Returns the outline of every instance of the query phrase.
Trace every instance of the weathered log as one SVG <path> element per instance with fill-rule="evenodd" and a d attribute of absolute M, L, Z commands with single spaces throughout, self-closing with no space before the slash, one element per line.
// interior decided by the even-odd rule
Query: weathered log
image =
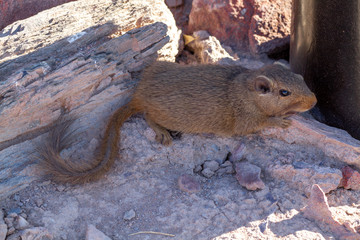
<path fill-rule="evenodd" d="M 158 58 L 173 61 L 178 50 L 179 34 L 170 11 L 162 1 L 113 1 L 99 0 L 90 2 L 81 0 L 50 9 L 28 19 L 20 21 L 8 26 L 0 34 L 1 56 L 0 67 L 0 198 L 13 193 L 41 175 L 36 171 L 37 165 L 32 164 L 36 144 L 40 144 L 43 136 L 59 116 L 63 105 L 69 110 L 69 115 L 76 116 L 77 120 L 73 126 L 78 129 L 79 143 L 73 148 L 94 148 L 108 117 L 115 109 L 123 104 L 138 79 L 138 72 L 149 62 Z"/>

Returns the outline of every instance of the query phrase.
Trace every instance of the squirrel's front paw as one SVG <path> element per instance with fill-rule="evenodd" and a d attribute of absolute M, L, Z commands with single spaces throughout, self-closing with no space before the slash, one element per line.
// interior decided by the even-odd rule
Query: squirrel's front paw
<path fill-rule="evenodd" d="M 157 134 L 155 138 L 157 142 L 161 143 L 163 145 L 168 146 L 172 144 L 172 138 L 170 134 L 166 129 L 164 132 Z"/>
<path fill-rule="evenodd" d="M 290 127 L 292 123 L 292 121 L 293 120 L 289 119 L 282 118 L 281 124 L 280 127 L 285 129 L 286 128 Z"/>
<path fill-rule="evenodd" d="M 292 121 L 291 119 L 288 119 L 284 117 L 272 117 L 268 120 L 270 121 L 270 125 L 273 126 L 284 128 L 284 129 L 289 127 L 291 125 Z"/>

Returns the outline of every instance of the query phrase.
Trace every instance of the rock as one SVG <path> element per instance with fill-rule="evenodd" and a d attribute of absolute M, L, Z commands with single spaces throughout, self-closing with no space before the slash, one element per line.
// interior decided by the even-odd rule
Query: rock
<path fill-rule="evenodd" d="M 184 4 L 184 0 L 165 0 L 166 5 L 170 8 L 178 7 Z"/>
<path fill-rule="evenodd" d="M 15 194 L 13 197 L 15 201 L 20 201 L 20 199 L 19 195 Z"/>
<path fill-rule="evenodd" d="M 231 167 L 234 165 L 229 161 L 228 160 L 226 161 L 220 165 L 222 168 Z"/>
<path fill-rule="evenodd" d="M 189 34 L 188 30 L 189 13 L 190 15 L 192 4 L 192 0 L 167 0 L 165 2 L 170 9 L 176 21 L 177 26 L 181 29 L 184 33 Z"/>
<path fill-rule="evenodd" d="M 30 225 L 23 217 L 19 216 L 15 218 L 14 221 L 14 225 L 15 229 L 20 230 L 30 227 L 28 226 Z"/>
<path fill-rule="evenodd" d="M 292 1 L 272 0 L 271 1 L 265 0 L 255 0 L 253 4 L 254 8 L 254 11 L 251 19 L 249 31 L 249 42 L 250 48 L 252 53 L 263 53 L 272 54 L 281 51 L 289 47 L 290 37 L 291 17 Z"/>
<path fill-rule="evenodd" d="M 43 199 L 39 199 L 41 198 L 37 199 L 36 198 L 35 203 L 37 207 L 41 207 L 42 206 L 44 202 Z"/>
<path fill-rule="evenodd" d="M 201 189 L 200 185 L 193 176 L 189 175 L 183 175 L 179 177 L 178 181 L 178 185 L 181 190 L 188 193 L 195 193 L 200 191 Z"/>
<path fill-rule="evenodd" d="M 205 176 L 203 177 L 210 178 L 215 174 L 215 172 L 208 168 L 205 169 L 201 171 L 203 172 L 200 172 Z"/>
<path fill-rule="evenodd" d="M 230 158 L 229 159 L 230 162 L 238 161 L 242 159 L 244 156 L 246 152 L 246 148 L 245 144 L 242 143 L 238 145 L 231 154 Z"/>
<path fill-rule="evenodd" d="M 194 172 L 197 173 L 203 170 L 202 166 L 200 165 L 196 165 L 194 169 Z"/>
<path fill-rule="evenodd" d="M 8 231 L 7 226 L 6 224 L 2 222 L 1 224 L 0 222 L 0 240 L 5 240 L 5 239 L 7 235 L 7 229 Z"/>
<path fill-rule="evenodd" d="M 91 139 L 98 139 L 105 124 L 111 113 L 125 102 L 138 78 L 138 72 L 157 57 L 162 60 L 174 61 L 178 51 L 180 34 L 169 10 L 163 1 L 152 0 L 148 1 L 131 0 L 127 1 L 117 1 L 97 0 L 93 1 L 80 0 L 47 10 L 27 19 L 19 21 L 4 28 L 0 33 L 0 91 L 1 95 L 0 116 L 2 131 L 0 138 L 0 165 L 7 167 L 0 169 L 0 174 L 5 180 L 0 183 L 0 199 L 23 188 L 41 174 L 29 157 L 34 155 L 34 147 L 45 138 L 41 135 L 47 131 L 60 113 L 60 108 L 65 105 L 71 115 L 78 119 L 72 127 L 80 129 L 79 134 L 83 140 L 68 154 L 74 154 L 74 149 L 80 149 L 75 153 L 79 155 L 93 154 Z M 11 30 L 18 28 L 21 30 L 15 32 Z M 83 126 L 96 126 L 87 129 Z M 78 22 L 79 18 L 87 20 Z"/>
<path fill-rule="evenodd" d="M 218 170 L 219 168 L 219 163 L 217 161 L 211 160 L 213 161 L 206 161 L 203 166 L 204 169 L 209 169 L 214 172 Z"/>
<path fill-rule="evenodd" d="M 7 217 L 7 218 L 4 219 L 4 220 L 8 227 L 12 227 L 13 225 L 13 223 L 14 219 L 12 218 Z"/>
<path fill-rule="evenodd" d="M 90 224 L 87 227 L 86 236 L 85 240 L 111 240 L 111 238 L 110 238 L 104 234 L 104 233 L 97 229 L 94 225 Z"/>
<path fill-rule="evenodd" d="M 13 234 L 16 230 L 13 226 L 12 227 L 8 227 L 7 235 L 9 235 Z"/>
<path fill-rule="evenodd" d="M 306 119 L 300 116 L 292 116 L 292 124 L 288 129 L 272 128 L 263 129 L 262 134 L 264 136 L 277 138 L 291 144 L 301 144 L 315 147 L 323 151 L 326 156 L 337 159 L 337 160 L 360 168 L 360 141 L 353 138 L 345 131 L 340 129 L 328 126 L 313 119 Z"/>
<path fill-rule="evenodd" d="M 213 36 L 209 36 L 206 31 L 198 31 L 198 32 L 193 33 L 195 40 L 189 43 L 188 46 L 194 53 L 194 54 L 200 63 L 217 63 L 222 64 L 227 59 L 230 63 L 234 63 L 236 59 L 229 54 L 222 46 L 218 39 Z"/>
<path fill-rule="evenodd" d="M 268 231 L 268 221 L 267 221 L 260 223 L 259 228 L 262 233 L 264 233 L 267 229 Z"/>
<path fill-rule="evenodd" d="M 341 180 L 340 187 L 344 187 L 346 189 L 360 190 L 360 173 L 357 171 L 348 166 L 346 166 L 341 169 L 341 170 L 343 178 Z"/>
<path fill-rule="evenodd" d="M 307 219 L 313 220 L 321 228 L 325 230 L 325 231 L 329 229 L 337 238 L 342 239 L 360 239 L 360 234 L 356 233 L 356 231 L 346 224 L 342 225 L 341 223 L 334 219 L 332 212 L 331 212 L 325 195 L 321 188 L 316 184 L 314 184 L 311 189 L 310 197 L 306 207 L 302 209 L 302 212 Z"/>
<path fill-rule="evenodd" d="M 51 235 L 48 231 L 48 230 L 43 227 L 32 227 L 34 228 L 30 228 L 14 233 L 15 231 L 15 228 L 11 234 L 7 239 L 10 240 L 19 240 L 17 239 L 26 240 L 49 240 L 53 239 L 52 233 Z"/>
<path fill-rule="evenodd" d="M 192 32 L 199 30 L 205 30 L 225 44 L 239 50 L 246 50 L 256 54 L 263 53 L 270 53 L 289 44 L 290 27 L 291 19 L 291 1 L 285 1 L 277 0 L 273 1 L 257 0 L 253 1 L 243 0 L 232 1 L 228 0 L 224 1 L 208 0 L 193 0 L 191 12 L 189 16 L 189 31 Z"/>
<path fill-rule="evenodd" d="M 288 184 L 306 193 L 306 194 L 310 194 L 312 184 L 318 184 L 323 190 L 326 193 L 336 189 L 339 185 L 342 177 L 340 170 L 328 167 L 321 167 L 312 165 L 302 162 L 294 162 L 293 165 L 288 164 L 280 165 L 275 164 L 269 167 L 266 171 L 274 178 L 285 180 Z"/>
<path fill-rule="evenodd" d="M 264 182 L 260 179 L 261 170 L 259 167 L 254 165 L 247 162 L 240 162 L 235 164 L 236 178 L 240 184 L 241 185 L 247 189 L 250 190 L 264 189 L 266 187 L 265 186 Z"/>
<path fill-rule="evenodd" d="M 228 166 L 223 169 L 225 169 L 225 173 L 230 174 L 234 173 L 235 171 L 233 167 L 234 166 Z"/>
<path fill-rule="evenodd" d="M 135 218 L 136 216 L 136 214 L 134 210 L 132 209 L 126 212 L 125 213 L 123 219 L 129 221 Z"/>
<path fill-rule="evenodd" d="M 75 0 L 28 0 L 24 1 L 14 0 L 7 0 L 5 5 L 2 1 L 0 8 L 0 30 L 6 26 L 18 20 L 24 19 L 34 15 L 39 12 L 62 4 L 68 2 Z"/>
<path fill-rule="evenodd" d="M 142 27 L 159 22 L 166 24 L 167 28 L 166 33 L 163 37 L 167 39 L 166 43 L 155 44 L 161 58 L 165 60 L 174 61 L 179 48 L 178 44 L 180 37 L 180 32 L 177 28 L 171 13 L 163 1 L 151 0 L 146 2 L 138 0 L 130 0 L 126 2 L 120 2 L 101 0 L 96 0 L 89 2 L 85 0 L 78 0 L 75 2 L 69 3 L 47 10 L 27 19 L 19 21 L 4 28 L 0 33 L 0 47 L 0 63 L 36 51 L 38 51 L 62 39 L 66 41 L 58 45 L 69 48 L 69 44 L 82 37 L 91 37 L 84 35 L 90 31 L 94 31 L 93 27 L 103 25 L 110 22 L 115 26 L 107 32 L 99 32 L 96 39 L 103 40 L 96 44 L 97 46 L 105 41 L 118 37 L 133 29 Z M 149 40 L 153 44 L 160 39 L 155 35 L 143 41 L 139 41 L 138 47 L 144 49 L 150 45 L 144 46 Z M 119 46 L 116 50 L 121 52 L 125 48 L 134 47 L 135 51 L 137 42 L 127 41 L 127 45 Z M 46 61 L 42 67 L 46 70 L 49 66 L 53 70 L 53 64 L 60 62 L 52 62 Z M 79 46 L 75 43 L 72 47 L 71 56 L 77 51 Z M 34 61 L 41 65 L 42 63 L 39 59 L 35 58 L 30 63 L 30 69 Z M 154 50 L 150 50 L 150 52 L 144 51 L 141 57 L 145 57 Z M 21 61 L 17 63 L 22 66 L 27 61 Z M 1 80 L 5 79 L 8 75 L 1 75 Z M 109 36 L 109 39 L 101 39 L 104 35 Z M 77 19 L 86 19 L 86 21 L 77 21 Z M 19 69 L 14 69 L 10 73 L 17 71 Z M 12 31 L 19 28 L 21 31 Z M 37 54 L 45 53 L 43 50 Z M 97 12 L 92 10 L 97 8 Z M 48 59 L 45 55 L 43 59 Z M 38 73 L 42 69 L 37 69 Z M 46 67 L 46 64 L 52 63 Z"/>
<path fill-rule="evenodd" d="M 4 211 L 3 213 L 2 209 L 0 209 L 0 240 L 5 240 L 7 233 L 7 226 L 4 221 Z"/>
<path fill-rule="evenodd" d="M 234 167 L 233 169 L 233 164 L 229 161 L 228 160 L 226 161 L 220 165 L 221 168 L 216 171 L 216 173 L 218 176 L 222 176 L 224 174 L 231 174 L 235 172 Z"/>

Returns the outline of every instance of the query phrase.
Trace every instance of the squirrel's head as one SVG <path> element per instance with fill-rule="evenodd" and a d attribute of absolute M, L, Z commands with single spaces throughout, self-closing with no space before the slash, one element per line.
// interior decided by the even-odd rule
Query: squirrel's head
<path fill-rule="evenodd" d="M 251 95 L 255 105 L 268 116 L 283 116 L 292 115 L 299 112 L 305 112 L 315 106 L 317 100 L 313 92 L 310 91 L 301 75 L 293 73 L 288 67 L 280 63 L 276 63 L 264 67 L 252 73 L 248 78 L 246 83 Z"/>

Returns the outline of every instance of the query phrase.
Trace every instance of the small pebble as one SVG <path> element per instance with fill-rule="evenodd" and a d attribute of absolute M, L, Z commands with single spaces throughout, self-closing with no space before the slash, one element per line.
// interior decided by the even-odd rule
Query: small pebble
<path fill-rule="evenodd" d="M 41 206 L 43 203 L 43 199 L 37 199 L 36 198 L 35 203 L 37 207 L 41 207 Z"/>
<path fill-rule="evenodd" d="M 7 232 L 7 235 L 10 235 L 14 233 L 15 232 L 15 228 L 14 227 L 10 227 Z"/>
<path fill-rule="evenodd" d="M 15 218 L 14 223 L 15 227 L 17 230 L 21 230 L 29 227 L 30 224 L 22 217 L 21 216 L 17 216 L 19 217 Z"/>
<path fill-rule="evenodd" d="M 219 163 L 216 161 L 206 161 L 203 166 L 204 169 L 209 169 L 214 172 L 218 170 L 219 168 Z"/>
<path fill-rule="evenodd" d="M 232 167 L 234 166 L 228 166 L 224 168 L 226 173 L 229 174 L 231 174 L 235 172 L 234 168 Z"/>
<path fill-rule="evenodd" d="M 14 196 L 14 200 L 17 201 L 21 200 L 20 199 L 19 195 L 15 194 Z"/>
<path fill-rule="evenodd" d="M 179 177 L 178 181 L 178 185 L 181 190 L 186 192 L 191 193 L 199 192 L 201 189 L 200 185 L 193 176 L 189 175 L 183 175 Z"/>
<path fill-rule="evenodd" d="M 220 169 L 216 171 L 217 176 L 221 176 L 225 174 L 226 173 L 226 169 L 224 168 L 220 168 Z"/>
<path fill-rule="evenodd" d="M 254 165 L 247 162 L 240 162 L 235 164 L 236 176 L 235 176 L 241 186 L 245 187 L 246 189 L 251 190 L 264 189 L 265 185 L 263 181 L 262 181 L 260 177 L 261 169 L 257 166 Z"/>
<path fill-rule="evenodd" d="M 226 167 L 231 166 L 232 168 L 233 164 L 229 161 L 225 161 L 222 165 L 221 163 L 221 167 L 225 168 Z"/>
<path fill-rule="evenodd" d="M 259 228 L 262 233 L 266 232 L 265 231 L 268 227 L 268 222 L 267 221 L 265 222 L 260 223 Z"/>
<path fill-rule="evenodd" d="M 203 170 L 202 166 L 201 165 L 197 165 L 194 170 L 195 173 L 197 173 Z"/>
<path fill-rule="evenodd" d="M 215 173 L 208 168 L 205 169 L 201 172 L 206 178 L 208 178 L 212 177 Z"/>
<path fill-rule="evenodd" d="M 65 190 L 65 186 L 61 185 L 60 185 L 56 187 L 57 191 L 62 192 Z"/>
<path fill-rule="evenodd" d="M 132 209 L 126 212 L 125 213 L 123 219 L 129 221 L 136 217 L 136 214 L 134 210 Z"/>

